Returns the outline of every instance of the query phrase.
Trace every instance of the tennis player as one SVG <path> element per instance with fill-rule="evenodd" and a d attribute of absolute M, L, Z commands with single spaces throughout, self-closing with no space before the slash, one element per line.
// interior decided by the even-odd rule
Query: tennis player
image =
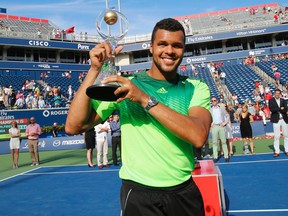
<path fill-rule="evenodd" d="M 203 200 L 199 190 L 191 177 L 191 172 L 194 168 L 194 161 L 193 146 L 200 148 L 207 139 L 211 123 L 211 117 L 209 111 L 210 92 L 208 86 L 202 81 L 181 76 L 176 72 L 182 60 L 185 48 L 185 33 L 181 24 L 174 19 L 168 18 L 158 22 L 153 31 L 150 46 L 150 51 L 153 57 L 152 66 L 149 70 L 127 78 L 115 75 L 104 79 L 102 83 L 117 82 L 122 85 L 114 93 L 120 97 L 116 102 L 105 102 L 93 100 L 86 96 L 85 92 L 88 87 L 93 84 L 99 73 L 104 62 L 112 53 L 112 47 L 106 42 L 96 45 L 90 52 L 91 66 L 71 105 L 66 122 L 66 133 L 77 134 L 90 128 L 104 120 L 116 109 L 120 110 L 122 148 L 122 160 L 123 164 L 120 170 L 120 176 L 122 180 L 121 195 L 121 216 L 162 216 L 166 215 L 197 216 L 204 215 L 204 209 Z M 123 47 L 119 47 L 115 51 L 116 55 Z"/>

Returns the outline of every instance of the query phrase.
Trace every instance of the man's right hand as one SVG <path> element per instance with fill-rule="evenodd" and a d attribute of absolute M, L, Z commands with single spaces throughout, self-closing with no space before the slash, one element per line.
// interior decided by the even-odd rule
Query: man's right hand
<path fill-rule="evenodd" d="M 100 71 L 105 61 L 113 55 L 117 55 L 123 48 L 123 46 L 120 46 L 113 50 L 111 44 L 108 42 L 106 41 L 97 45 L 89 52 L 91 63 L 91 68 L 95 69 L 96 71 Z"/>

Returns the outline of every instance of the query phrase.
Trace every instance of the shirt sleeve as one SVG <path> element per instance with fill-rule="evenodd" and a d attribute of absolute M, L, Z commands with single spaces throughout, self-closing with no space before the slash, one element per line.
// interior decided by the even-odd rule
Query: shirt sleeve
<path fill-rule="evenodd" d="M 92 107 L 95 111 L 100 117 L 103 121 L 107 119 L 113 112 L 116 109 L 118 109 L 118 103 L 116 102 L 107 102 L 95 100 L 92 99 Z"/>
<path fill-rule="evenodd" d="M 39 136 L 41 133 L 42 133 L 40 125 L 37 125 L 37 130 Z"/>
<path fill-rule="evenodd" d="M 28 125 L 25 132 L 27 137 L 29 134 L 29 125 Z"/>
<path fill-rule="evenodd" d="M 200 80 L 199 79 L 198 83 L 195 83 L 195 87 L 193 95 L 190 102 L 189 108 L 193 107 L 194 106 L 200 106 L 210 111 L 210 90 L 207 84 Z"/>

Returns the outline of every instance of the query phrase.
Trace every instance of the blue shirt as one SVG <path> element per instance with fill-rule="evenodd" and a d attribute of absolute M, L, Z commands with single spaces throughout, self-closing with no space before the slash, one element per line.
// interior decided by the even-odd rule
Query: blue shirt
<path fill-rule="evenodd" d="M 120 121 L 114 122 L 116 121 L 112 121 L 111 123 L 110 121 L 110 126 L 112 138 L 113 137 L 121 136 L 121 134 Z"/>

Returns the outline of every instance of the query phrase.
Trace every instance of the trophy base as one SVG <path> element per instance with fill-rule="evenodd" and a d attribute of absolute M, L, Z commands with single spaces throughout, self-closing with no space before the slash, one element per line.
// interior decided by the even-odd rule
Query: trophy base
<path fill-rule="evenodd" d="M 117 88 L 120 87 L 119 85 L 115 84 L 96 84 L 92 85 L 86 89 L 86 95 L 91 98 L 96 100 L 103 101 L 115 101 L 119 98 L 114 93 Z"/>

